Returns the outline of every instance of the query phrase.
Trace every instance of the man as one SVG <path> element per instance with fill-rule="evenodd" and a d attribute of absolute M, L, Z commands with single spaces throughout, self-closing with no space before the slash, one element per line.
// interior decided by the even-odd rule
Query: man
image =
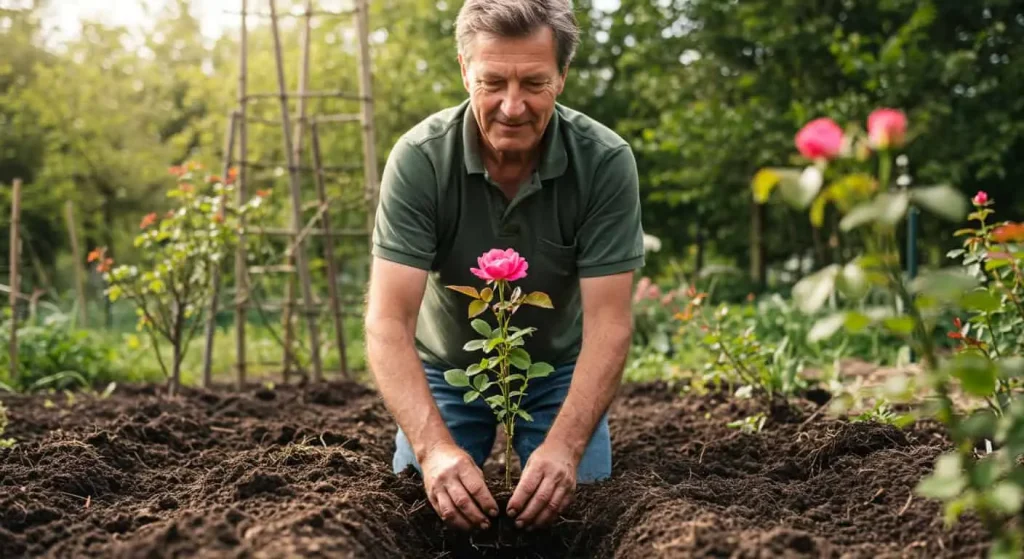
<path fill-rule="evenodd" d="M 630 146 L 608 128 L 557 103 L 579 36 L 569 0 L 467 0 L 459 15 L 456 29 L 463 80 L 470 98 L 458 106 L 435 113 L 406 133 L 394 146 L 384 170 L 374 236 L 372 268 L 365 328 L 368 360 L 385 403 L 399 425 L 393 466 L 397 473 L 411 466 L 422 474 L 430 504 L 449 525 L 466 530 L 487 528 L 499 511 L 480 470 L 492 447 L 498 422 L 482 400 L 464 404 L 463 389 L 447 385 L 442 371 L 478 361 L 480 354 L 463 351 L 464 342 L 477 336 L 468 323 L 467 298 L 444 285 L 483 285 L 469 272 L 479 255 L 492 248 L 514 248 L 529 261 L 528 277 L 516 282 L 526 291 L 541 290 L 551 295 L 555 309 L 521 308 L 512 323 L 538 327 L 525 346 L 533 359 L 555 365 L 555 373 L 531 382 L 522 405 L 534 421 L 518 421 L 513 444 L 524 468 L 506 511 L 525 530 L 548 525 L 572 501 L 577 484 L 604 479 L 611 474 L 611 452 L 606 413 L 620 380 L 630 341 L 632 272 L 645 262 L 637 173 Z"/>

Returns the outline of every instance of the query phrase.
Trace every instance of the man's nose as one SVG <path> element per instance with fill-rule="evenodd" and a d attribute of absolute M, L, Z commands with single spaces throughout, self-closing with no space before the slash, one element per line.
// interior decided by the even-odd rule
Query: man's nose
<path fill-rule="evenodd" d="M 504 114 L 511 119 L 518 119 L 524 115 L 526 111 L 526 107 L 521 90 L 516 83 L 510 84 L 502 101 L 501 109 Z"/>

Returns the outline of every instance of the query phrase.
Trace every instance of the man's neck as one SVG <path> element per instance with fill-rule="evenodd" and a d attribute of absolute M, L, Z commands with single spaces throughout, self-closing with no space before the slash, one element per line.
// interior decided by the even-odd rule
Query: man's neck
<path fill-rule="evenodd" d="M 484 165 L 492 179 L 499 184 L 509 197 L 513 197 L 518 187 L 536 168 L 540 155 L 539 147 L 527 152 L 511 152 L 494 150 L 489 145 L 481 145 L 481 155 Z"/>

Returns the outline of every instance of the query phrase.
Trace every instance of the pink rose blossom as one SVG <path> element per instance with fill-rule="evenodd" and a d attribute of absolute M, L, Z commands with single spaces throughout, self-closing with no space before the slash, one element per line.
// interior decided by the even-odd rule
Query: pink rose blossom
<path fill-rule="evenodd" d="M 479 278 L 489 281 L 499 280 L 514 281 L 525 277 L 529 264 L 512 248 L 504 250 L 494 248 L 477 258 L 478 268 L 471 268 L 471 272 Z"/>
<path fill-rule="evenodd" d="M 843 130 L 832 120 L 824 117 L 813 120 L 805 125 L 795 136 L 795 144 L 799 152 L 808 159 L 833 159 L 840 153 L 843 141 Z"/>
<path fill-rule="evenodd" d="M 907 128 L 907 118 L 900 110 L 882 108 L 876 110 L 869 115 L 867 124 L 869 141 L 875 149 L 885 149 L 901 147 L 905 139 Z"/>
<path fill-rule="evenodd" d="M 979 191 L 972 200 L 975 206 L 983 206 L 987 204 L 989 200 L 987 193 L 984 191 Z"/>

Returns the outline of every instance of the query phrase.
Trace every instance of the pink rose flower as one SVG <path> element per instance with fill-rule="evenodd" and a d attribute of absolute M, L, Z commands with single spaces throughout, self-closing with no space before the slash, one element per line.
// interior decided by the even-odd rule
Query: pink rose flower
<path fill-rule="evenodd" d="M 876 149 L 887 149 L 891 147 L 899 148 L 903 145 L 908 125 L 906 116 L 899 110 L 883 108 L 876 110 L 869 115 L 867 125 L 870 144 Z"/>
<path fill-rule="evenodd" d="M 843 141 L 843 130 L 832 120 L 824 117 L 813 120 L 805 125 L 795 136 L 795 144 L 799 152 L 808 159 L 833 159 L 840 153 Z"/>
<path fill-rule="evenodd" d="M 987 193 L 984 191 L 979 191 L 972 200 L 973 204 L 977 206 L 983 206 L 987 204 L 989 200 Z"/>
<path fill-rule="evenodd" d="M 477 261 L 479 268 L 471 268 L 472 273 L 483 280 L 492 281 L 497 280 L 514 281 L 525 277 L 528 266 L 528 262 L 513 249 L 509 248 L 505 250 L 493 249 L 478 257 Z"/>

